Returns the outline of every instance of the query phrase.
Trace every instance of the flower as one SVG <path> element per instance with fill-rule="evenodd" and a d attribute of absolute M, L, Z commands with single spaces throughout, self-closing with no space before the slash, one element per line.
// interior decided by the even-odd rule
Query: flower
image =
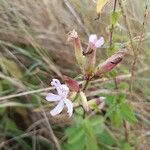
<path fill-rule="evenodd" d="M 96 34 L 93 34 L 89 36 L 89 41 L 88 46 L 86 52 L 83 53 L 85 56 L 83 68 L 83 71 L 87 79 L 90 79 L 93 75 L 95 70 L 96 56 L 96 48 L 97 48 L 101 47 L 104 43 L 104 39 L 105 38 L 101 37 L 97 40 L 97 38 Z"/>
<path fill-rule="evenodd" d="M 48 93 L 47 97 L 46 95 L 46 100 L 52 102 L 58 102 L 57 106 L 53 109 L 50 112 L 51 115 L 54 116 L 61 113 L 64 107 L 66 106 L 68 110 L 67 112 L 69 115 L 70 118 L 72 115 L 73 110 L 73 106 L 72 102 L 68 99 L 67 98 L 69 91 L 69 87 L 68 89 L 67 85 L 63 84 L 62 85 L 58 79 L 53 79 L 51 83 L 51 85 L 55 87 L 58 93 L 58 95 L 52 93 Z"/>
<path fill-rule="evenodd" d="M 94 49 L 101 47 L 104 43 L 104 38 L 102 37 L 101 36 L 98 40 L 96 34 L 93 34 L 89 36 L 89 45 Z"/>

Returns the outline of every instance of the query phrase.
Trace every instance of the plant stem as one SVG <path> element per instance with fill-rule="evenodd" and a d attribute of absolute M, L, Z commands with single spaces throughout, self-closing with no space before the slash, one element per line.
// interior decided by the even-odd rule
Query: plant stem
<path fill-rule="evenodd" d="M 113 32 L 114 30 L 114 25 L 112 23 L 110 31 L 110 49 L 112 45 Z M 117 0 L 114 0 L 113 12 L 117 11 L 116 10 L 116 8 Z"/>
<path fill-rule="evenodd" d="M 129 38 L 131 47 L 133 51 L 133 59 L 136 59 L 137 55 L 136 49 L 134 47 L 132 37 L 132 33 L 131 33 L 129 24 L 127 18 L 126 14 L 125 9 L 122 3 L 122 0 L 118 0 L 119 5 L 121 10 L 125 25 L 127 29 L 127 31 Z M 134 70 L 133 65 L 134 61 L 133 61 L 131 69 L 131 75 L 129 87 L 130 97 L 129 95 L 130 99 L 132 95 L 132 88 L 133 82 Z"/>
<path fill-rule="evenodd" d="M 54 142 L 57 149 L 57 150 L 61 150 L 61 148 L 58 140 L 54 133 L 52 128 L 47 117 L 45 112 L 42 106 L 42 110 L 43 116 L 45 119 L 46 123 L 47 123 L 50 134 L 51 137 Z"/>
<path fill-rule="evenodd" d="M 90 80 L 86 80 L 86 81 L 82 90 L 83 91 L 85 91 L 87 88 Z"/>
<path fill-rule="evenodd" d="M 129 134 L 127 126 L 127 123 L 124 119 L 123 124 L 125 131 L 125 139 L 127 143 L 129 140 Z"/>

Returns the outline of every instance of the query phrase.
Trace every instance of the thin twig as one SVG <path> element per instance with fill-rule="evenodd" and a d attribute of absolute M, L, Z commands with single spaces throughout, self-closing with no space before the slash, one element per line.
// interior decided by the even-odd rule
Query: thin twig
<path fill-rule="evenodd" d="M 139 50 L 142 40 L 144 32 L 144 28 L 146 19 L 147 14 L 146 16 L 147 12 L 147 8 L 148 8 L 146 4 L 146 7 L 144 17 L 143 23 L 140 36 L 139 41 L 137 47 L 136 51 L 137 50 L 136 54 L 135 52 L 134 54 L 133 61 L 131 71 L 132 76 L 131 77 L 130 91 L 132 91 L 132 87 L 134 80 L 136 73 L 135 75 L 135 71 L 136 67 L 135 69 L 137 61 L 138 58 Z"/>
<path fill-rule="evenodd" d="M 132 37 L 132 33 L 131 33 L 129 24 L 127 18 L 125 9 L 122 3 L 122 0 L 118 0 L 119 5 L 122 13 L 123 19 L 124 17 L 124 22 L 127 29 L 127 31 L 129 38 L 131 47 L 133 51 L 133 59 L 136 59 L 137 56 L 136 51 L 134 47 Z M 131 98 L 132 94 L 133 79 L 134 75 L 134 70 L 133 65 L 132 63 L 131 71 L 131 75 L 129 87 L 129 91 L 130 95 L 129 93 L 129 98 Z M 127 123 L 128 122 L 124 121 L 125 136 L 126 141 L 128 142 L 129 141 L 128 136 L 129 138 L 129 133 L 127 127 L 126 128 Z M 134 61 L 133 62 L 134 64 Z"/>
<path fill-rule="evenodd" d="M 76 19 L 79 24 L 84 30 L 87 35 L 89 35 L 89 31 L 88 30 L 82 22 L 79 16 L 74 9 L 68 0 L 64 0 L 65 5 L 66 5 L 72 14 Z"/>
<path fill-rule="evenodd" d="M 145 24 L 147 17 L 148 5 L 146 5 L 144 15 L 144 19 L 143 20 L 141 32 L 139 40 L 137 47 L 138 52 L 139 52 L 142 41 L 144 33 Z"/>
<path fill-rule="evenodd" d="M 2 142 L 1 141 L 0 148 L 0 149 L 3 148 L 4 145 L 8 144 L 13 141 L 21 138 L 27 137 L 42 131 L 46 129 L 43 128 L 42 129 L 38 129 L 30 132 L 27 132 L 18 136 L 16 136 L 6 141 Z"/>
<path fill-rule="evenodd" d="M 125 139 L 128 143 L 129 139 L 129 132 L 127 127 L 127 123 L 124 119 L 123 124 L 125 131 L 124 135 L 125 133 Z"/>
<path fill-rule="evenodd" d="M 10 82 L 15 86 L 22 90 L 25 90 L 26 89 L 25 85 L 24 85 L 20 82 L 21 81 L 15 78 L 4 75 L 1 71 L 0 73 L 0 78 L 7 80 Z"/>
<path fill-rule="evenodd" d="M 133 65 L 133 69 L 134 67 L 135 68 L 137 63 L 138 57 L 140 54 L 140 48 L 142 41 L 144 33 L 145 25 L 145 24 L 147 17 L 148 5 L 146 5 L 144 15 L 143 24 L 142 22 L 142 27 L 140 35 L 139 41 L 137 45 L 137 56 L 134 60 Z M 141 106 L 142 111 L 144 108 L 142 103 Z M 143 128 L 143 124 L 141 124 L 141 131 Z M 135 73 L 133 80 L 134 80 L 136 75 Z M 134 71 L 135 69 L 132 70 Z"/>
<path fill-rule="evenodd" d="M 35 90 L 23 92 L 19 93 L 6 96 L 4 96 L 0 97 L 0 100 L 4 100 L 13 98 L 27 95 L 38 93 L 44 92 L 55 89 L 53 87 L 49 87 L 47 88 L 43 88 Z M 112 79 L 108 78 L 103 78 L 101 79 L 94 80 L 89 82 L 93 83 L 97 82 L 95 83 L 100 82 L 111 82 L 114 80 L 111 78 Z M 116 79 L 120 81 L 121 80 L 127 79 L 131 77 L 131 74 L 125 74 L 127 75 L 122 75 L 116 76 Z M 142 69 L 135 73 L 138 74 L 139 74 L 145 71 L 149 70 L 149 68 L 147 67 L 143 69 Z M 82 81 L 80 82 L 78 83 L 81 84 L 84 82 Z"/>
<path fill-rule="evenodd" d="M 110 34 L 110 49 L 112 45 L 113 32 L 114 30 L 114 24 L 111 25 Z M 116 8 L 117 0 L 114 0 L 113 12 L 117 11 L 116 10 Z"/>
<path fill-rule="evenodd" d="M 50 132 L 51 137 L 53 140 L 58 150 L 61 150 L 61 148 L 57 138 L 54 133 L 52 128 L 47 117 L 45 112 L 43 108 L 42 107 L 42 112 L 46 122 L 48 126 L 48 128 Z"/>
<path fill-rule="evenodd" d="M 122 3 L 122 0 L 118 0 L 119 5 L 121 10 L 125 25 L 127 29 L 127 31 L 129 38 L 131 47 L 133 51 L 133 58 L 134 60 L 137 56 L 137 53 L 135 48 L 134 47 L 132 36 L 132 33 L 131 33 L 129 24 L 127 18 L 125 9 Z M 131 71 L 131 75 L 129 87 L 130 97 L 130 99 L 132 95 L 132 91 L 133 79 L 134 73 L 133 68 L 134 70 L 133 65 L 132 63 Z"/>
<path fill-rule="evenodd" d="M 31 91 L 23 92 L 16 94 L 14 94 L 6 96 L 0 97 L 0 100 L 10 99 L 13 98 L 27 95 L 37 93 L 43 92 L 55 89 L 52 87 L 47 87 L 49 88 L 44 88 L 36 90 Z"/>
<path fill-rule="evenodd" d="M 89 82 L 89 80 L 86 80 L 84 85 L 82 91 L 85 91 L 87 89 Z"/>

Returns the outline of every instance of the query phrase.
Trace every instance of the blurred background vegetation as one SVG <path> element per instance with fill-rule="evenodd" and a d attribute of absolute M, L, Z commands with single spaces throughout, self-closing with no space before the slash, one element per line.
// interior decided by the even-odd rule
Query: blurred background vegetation
<path fill-rule="evenodd" d="M 109 49 L 109 40 L 111 24 L 111 16 L 113 9 L 114 1 L 112 0 L 104 7 L 98 19 L 97 17 L 96 4 L 91 0 L 0 0 L 0 149 L 25 150 L 56 149 L 58 142 L 62 145 L 62 148 L 71 150 L 76 149 L 84 149 L 84 136 L 91 136 L 86 142 L 89 144 L 87 149 L 98 149 L 93 146 L 97 136 L 101 145 L 99 149 L 121 149 L 128 150 L 133 149 L 148 150 L 150 145 L 149 137 L 150 135 L 150 89 L 150 58 L 150 39 L 150 12 L 148 8 L 144 26 L 143 35 L 139 50 L 139 54 L 136 65 L 134 69 L 135 73 L 133 84 L 133 97 L 128 100 L 132 103 L 138 122 L 130 126 L 130 134 L 131 144 L 126 143 L 122 145 L 120 141 L 122 137 L 123 130 L 117 127 L 119 123 L 115 123 L 115 119 L 120 115 L 115 115 L 111 126 L 109 119 L 105 126 L 105 131 L 98 128 L 104 128 L 103 118 L 99 117 L 92 120 L 93 124 L 89 125 L 89 120 L 83 120 L 79 116 L 74 120 L 73 118 L 69 119 L 64 113 L 53 118 L 48 114 L 52 104 L 45 102 L 45 96 L 49 89 L 51 79 L 54 78 L 62 79 L 62 75 L 66 75 L 74 78 L 81 73 L 75 61 L 73 45 L 67 42 L 67 36 L 68 32 L 74 29 L 78 32 L 81 38 L 83 47 L 86 48 L 88 41 L 88 35 L 93 34 L 104 36 L 106 42 L 102 49 L 97 51 L 97 60 L 100 62 L 106 59 L 110 53 L 112 54 L 124 44 L 128 45 L 129 49 L 128 54 L 120 66 L 110 73 L 104 76 L 105 79 L 111 79 L 104 82 L 98 80 L 92 83 L 87 96 L 90 97 L 102 95 L 106 96 L 109 105 L 113 100 L 123 96 L 128 92 L 132 66 L 131 65 L 134 58 L 127 29 L 118 4 L 116 10 L 120 13 L 120 17 L 113 30 L 113 46 Z M 150 4 L 150 0 L 121 0 L 126 10 L 125 14 L 130 26 L 130 30 L 132 34 L 133 45 L 136 47 L 142 31 L 146 5 Z M 124 75 L 123 81 L 118 86 L 125 94 L 120 94 L 116 89 L 112 78 L 116 75 Z M 130 114 L 125 113 L 126 118 L 130 123 Z M 84 126 L 84 131 L 80 128 Z M 83 132 L 88 133 L 83 136 Z M 92 127 L 95 127 L 92 133 Z M 68 144 L 68 142 L 76 144 Z"/>

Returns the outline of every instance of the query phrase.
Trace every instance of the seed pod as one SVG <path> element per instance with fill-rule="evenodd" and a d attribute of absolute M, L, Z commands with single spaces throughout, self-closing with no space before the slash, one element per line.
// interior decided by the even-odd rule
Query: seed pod
<path fill-rule="evenodd" d="M 73 41 L 74 43 L 75 52 L 75 56 L 77 61 L 80 66 L 81 67 L 82 67 L 84 58 L 83 52 L 81 44 L 80 39 L 76 31 L 74 29 L 73 31 L 69 32 L 68 37 L 68 41 Z"/>
<path fill-rule="evenodd" d="M 120 63 L 126 54 L 127 51 L 125 50 L 121 50 L 119 51 L 113 55 L 104 62 L 98 65 L 97 69 L 96 70 L 95 76 L 99 76 L 103 74 L 111 71 L 116 65 Z"/>

